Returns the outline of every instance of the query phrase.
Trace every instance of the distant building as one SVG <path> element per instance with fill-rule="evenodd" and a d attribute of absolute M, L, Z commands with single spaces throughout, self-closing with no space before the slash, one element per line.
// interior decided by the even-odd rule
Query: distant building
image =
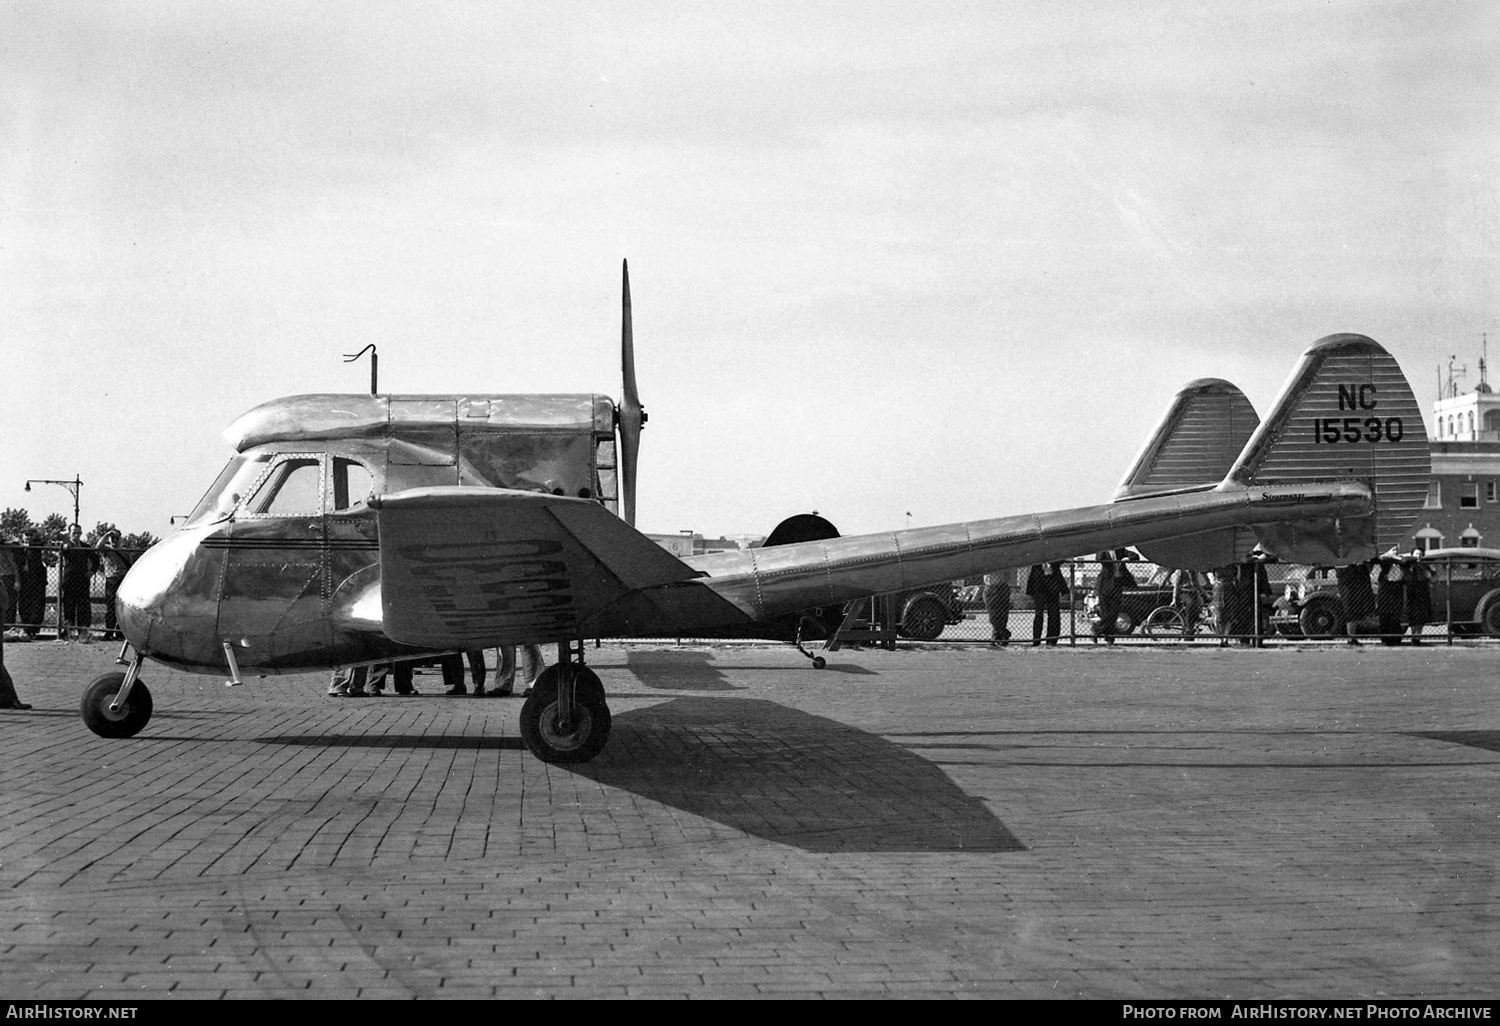
<path fill-rule="evenodd" d="M 1432 472 L 1427 499 L 1414 531 L 1414 547 L 1426 550 L 1443 547 L 1500 547 L 1500 398 L 1485 381 L 1485 361 L 1480 361 L 1480 383 L 1473 392 L 1458 394 L 1451 380 L 1445 394 L 1433 404 L 1434 428 L 1431 434 Z"/>
<path fill-rule="evenodd" d="M 688 530 L 683 530 L 673 534 L 660 534 L 644 532 L 647 537 L 678 558 L 683 558 L 712 552 L 731 551 L 744 547 L 736 539 L 722 538 L 706 538 L 701 534 Z"/>

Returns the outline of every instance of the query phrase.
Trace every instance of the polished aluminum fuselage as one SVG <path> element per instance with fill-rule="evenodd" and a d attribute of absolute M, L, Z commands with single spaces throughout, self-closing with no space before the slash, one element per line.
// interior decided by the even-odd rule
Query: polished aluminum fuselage
<path fill-rule="evenodd" d="M 1375 341 L 1359 335 L 1333 335 L 1309 347 L 1274 407 L 1216 485 L 1200 479 L 1225 465 L 1242 433 L 1237 396 L 1220 382 L 1195 382 L 1187 392 L 1207 402 L 1200 416 L 1170 414 L 1131 473 L 1119 502 L 1099 506 L 701 556 L 663 568 L 659 559 L 642 560 L 622 592 L 586 581 L 564 613 L 544 621 L 503 615 L 516 604 L 511 596 L 452 615 L 435 613 L 434 594 L 470 598 L 460 579 L 473 567 L 427 567 L 429 580 L 400 592 L 402 556 L 395 546 L 388 555 L 392 595 L 383 596 L 379 509 L 423 508 L 433 517 L 484 488 L 548 493 L 551 507 L 616 511 L 615 405 L 601 396 L 300 396 L 268 403 L 239 418 L 225 433 L 239 454 L 176 537 L 147 551 L 118 590 L 118 618 L 129 641 L 146 657 L 201 671 L 295 672 L 434 652 L 397 643 L 385 632 L 386 604 L 416 616 L 391 615 L 394 632 L 414 643 L 465 642 L 465 647 L 734 629 L 805 609 L 1103 549 L 1180 538 L 1192 559 L 1239 557 L 1241 529 L 1249 528 L 1267 553 L 1292 561 L 1336 565 L 1358 562 L 1403 541 L 1426 495 L 1428 449 L 1419 408 L 1397 363 Z M 647 542 L 632 531 L 574 554 L 580 568 Z M 478 540 L 503 537 L 516 520 L 468 523 Z M 531 631 L 565 630 L 569 637 L 531 636 Z"/>
<path fill-rule="evenodd" d="M 609 398 L 587 394 L 547 396 L 296 396 L 265 404 L 240 417 L 224 433 L 241 458 L 264 471 L 245 481 L 244 495 L 207 495 L 181 532 L 145 552 L 120 587 L 116 606 L 122 631 L 138 651 L 154 659 L 190 670 L 221 673 L 229 668 L 223 645 L 232 645 L 239 668 L 251 673 L 280 673 L 430 654 L 392 641 L 381 632 L 378 518 L 362 496 L 350 496 L 342 507 L 333 500 L 329 474 L 335 459 L 360 465 L 368 475 L 370 495 L 443 485 L 511 488 L 592 499 L 611 509 L 615 507 L 614 408 Z M 283 460 L 322 461 L 322 480 L 316 505 L 287 514 L 254 511 L 250 503 Z"/>

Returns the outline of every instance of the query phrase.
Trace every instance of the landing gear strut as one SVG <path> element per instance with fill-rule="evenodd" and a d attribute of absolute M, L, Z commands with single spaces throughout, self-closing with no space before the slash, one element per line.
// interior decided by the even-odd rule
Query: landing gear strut
<path fill-rule="evenodd" d="M 558 644 L 558 662 L 545 670 L 532 685 L 532 692 L 520 711 L 520 728 L 522 739 L 529 751 L 542 761 L 556 763 L 579 763 L 589 761 L 605 747 L 612 723 L 602 683 L 597 675 L 583 664 L 583 641 Z"/>
<path fill-rule="evenodd" d="M 142 658 L 136 653 L 124 672 L 115 671 L 101 675 L 87 686 L 81 699 L 81 715 L 87 727 L 98 736 L 109 738 L 124 738 L 133 736 L 145 727 L 153 713 L 153 702 L 149 691 L 139 675 Z"/>
<path fill-rule="evenodd" d="M 821 627 L 818 621 L 807 614 L 802 614 L 799 618 L 794 641 L 794 645 L 798 651 L 810 660 L 814 669 L 820 670 L 826 667 L 826 659 L 813 653 L 803 646 L 803 633 L 804 627 L 810 624 L 816 627 Z"/>

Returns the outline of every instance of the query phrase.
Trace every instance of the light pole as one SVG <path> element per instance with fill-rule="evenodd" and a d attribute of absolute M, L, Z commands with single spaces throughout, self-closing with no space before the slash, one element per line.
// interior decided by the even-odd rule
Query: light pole
<path fill-rule="evenodd" d="M 65 487 L 72 494 L 74 501 L 74 513 L 73 524 L 79 527 L 79 513 L 80 495 L 82 482 L 76 475 L 74 480 L 39 479 L 27 479 L 24 490 L 29 492 L 33 483 L 55 484 Z"/>

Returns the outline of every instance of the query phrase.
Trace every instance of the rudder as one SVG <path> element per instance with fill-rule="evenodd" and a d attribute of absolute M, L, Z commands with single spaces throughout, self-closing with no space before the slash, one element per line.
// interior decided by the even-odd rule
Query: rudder
<path fill-rule="evenodd" d="M 1223 481 L 1260 422 L 1252 404 L 1240 389 L 1224 379 L 1197 379 L 1180 389 L 1122 479 L 1113 499 L 1118 502 L 1137 497 L 1188 489 L 1213 487 Z M 1239 527 L 1147 543 L 1137 547 L 1146 558 L 1165 566 L 1206 570 L 1241 560 L 1259 541 L 1249 528 Z"/>
<path fill-rule="evenodd" d="M 1335 334 L 1321 339 L 1306 350 L 1270 413 L 1251 438 L 1221 487 L 1295 486 L 1358 480 L 1373 489 L 1374 511 L 1369 516 L 1335 521 L 1296 521 L 1255 528 L 1263 547 L 1287 562 L 1352 564 L 1393 548 L 1406 549 L 1411 527 L 1425 502 L 1430 478 L 1430 455 L 1424 419 L 1411 388 L 1397 361 L 1374 340 L 1359 334 Z"/>

